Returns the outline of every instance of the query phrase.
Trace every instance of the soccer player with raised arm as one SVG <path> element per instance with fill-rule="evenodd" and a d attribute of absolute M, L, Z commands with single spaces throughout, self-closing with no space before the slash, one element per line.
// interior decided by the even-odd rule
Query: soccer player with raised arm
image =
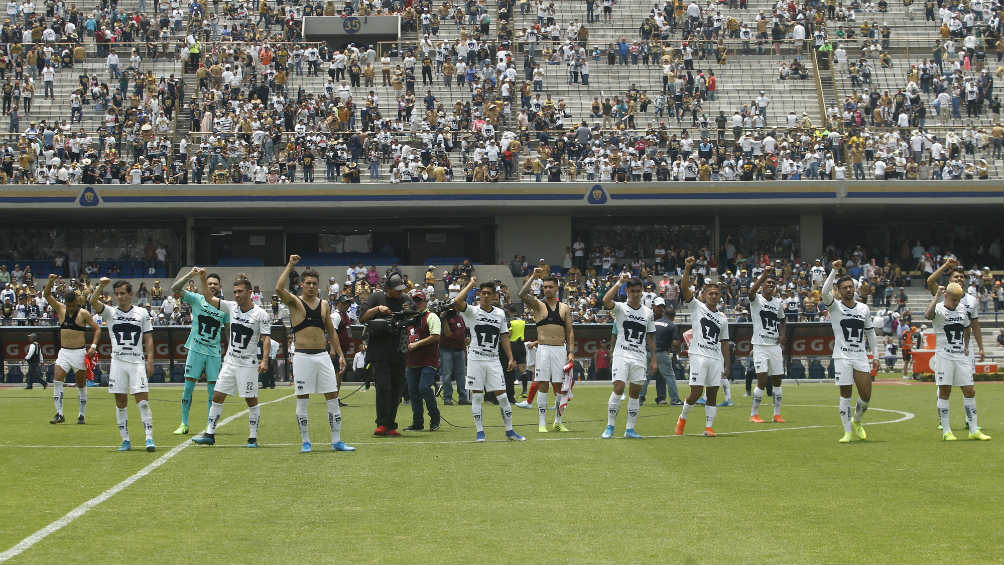
<path fill-rule="evenodd" d="M 494 305 L 497 301 L 497 291 L 493 282 L 484 282 L 479 285 L 477 304 L 468 307 L 465 298 L 477 283 L 476 277 L 472 275 L 467 283 L 454 299 L 454 306 L 471 332 L 471 340 L 468 349 L 466 387 L 471 401 L 472 413 L 476 428 L 476 442 L 486 441 L 482 418 L 482 410 L 485 392 L 489 391 L 497 400 L 506 430 L 506 438 L 512 441 L 525 441 L 524 437 L 514 431 L 512 423 L 512 407 L 506 395 L 503 371 L 498 351 L 500 344 L 508 360 L 508 371 L 515 369 L 515 360 L 512 354 L 506 315 L 502 309 Z"/>
<path fill-rule="evenodd" d="M 211 305 L 201 293 L 192 292 L 184 289 L 186 282 L 199 273 L 199 268 L 194 268 L 176 280 L 171 287 L 171 292 L 175 294 L 181 293 L 182 301 L 190 305 L 192 322 L 189 336 L 185 346 L 188 352 L 185 364 L 185 379 L 181 404 L 181 423 L 173 433 L 177 435 L 188 434 L 190 413 L 194 392 L 198 379 L 205 373 L 207 388 L 207 408 L 211 407 L 214 391 L 222 363 L 220 342 L 223 330 L 229 322 L 229 317 L 225 312 Z M 207 275 L 207 283 L 212 295 L 216 297 L 220 295 L 221 280 L 219 275 L 212 273 Z"/>
<path fill-rule="evenodd" d="M 51 425 L 65 422 L 63 411 L 63 388 L 65 379 L 68 374 L 73 374 L 79 397 L 79 410 L 77 424 L 84 424 L 88 393 L 86 385 L 85 348 L 85 330 L 89 327 L 93 332 L 90 350 L 95 351 L 100 337 L 100 328 L 89 312 L 81 307 L 84 300 L 75 289 L 67 287 L 62 293 L 63 303 L 56 299 L 51 292 L 58 275 L 50 274 L 42 294 L 52 309 L 56 321 L 59 325 L 59 340 L 60 346 L 53 370 L 55 415 L 50 421 Z"/>
<path fill-rule="evenodd" d="M 701 297 L 696 297 L 691 289 L 690 275 L 695 261 L 695 257 L 687 257 L 685 261 L 685 265 L 680 285 L 681 289 L 681 298 L 691 314 L 692 338 L 688 351 L 690 370 L 689 380 L 690 390 L 688 397 L 685 401 L 675 429 L 675 435 L 683 435 L 689 412 L 706 390 L 705 419 L 704 436 L 715 437 L 713 425 L 717 410 L 717 393 L 722 381 L 727 377 L 726 370 L 730 365 L 729 332 L 728 321 L 724 313 L 719 310 L 721 295 L 721 287 L 716 282 L 706 282 L 701 291 Z"/>
<path fill-rule="evenodd" d="M 848 275 L 836 276 L 842 267 L 842 260 L 835 260 L 823 285 L 821 301 L 828 308 L 834 339 L 832 361 L 834 365 L 836 381 L 840 391 L 839 407 L 844 433 L 839 442 L 850 443 L 855 435 L 862 440 L 867 439 L 867 435 L 861 423 L 861 419 L 868 406 L 872 388 L 870 369 L 877 368 L 880 351 L 868 306 L 855 300 L 855 287 L 853 278 Z M 858 398 L 852 419 L 850 408 L 852 393 L 856 385 Z M 866 339 L 874 352 L 870 367 Z"/>
<path fill-rule="evenodd" d="M 959 386 L 963 394 L 963 402 L 967 423 L 970 428 L 969 439 L 990 441 L 991 437 L 983 433 L 978 426 L 978 422 L 973 381 L 973 366 L 967 352 L 972 330 L 971 321 L 966 308 L 962 303 L 964 292 L 960 285 L 953 282 L 946 287 L 938 287 L 925 313 L 926 318 L 932 320 L 936 337 L 935 378 L 938 389 L 937 407 L 945 442 L 958 440 L 950 428 L 950 395 L 953 386 Z M 939 302 L 943 295 L 943 301 Z"/>
<path fill-rule="evenodd" d="M 609 288 L 603 297 L 603 305 L 612 315 L 617 337 L 613 355 L 612 368 L 613 390 L 608 400 L 608 422 L 600 437 L 609 440 L 613 435 L 625 385 L 628 385 L 628 408 L 624 438 L 641 439 L 635 428 L 640 409 L 640 394 L 649 374 L 658 371 L 655 349 L 655 328 L 652 310 L 642 304 L 643 285 L 640 279 L 630 277 L 627 273 L 622 273 L 614 285 Z M 626 285 L 627 302 L 615 302 L 614 298 L 622 285 Z"/>
<path fill-rule="evenodd" d="M 785 372 L 781 347 L 781 338 L 784 334 L 783 326 L 785 321 L 782 301 L 777 295 L 777 281 L 774 275 L 774 266 L 767 265 L 750 289 L 750 307 L 753 324 L 752 349 L 752 358 L 757 378 L 757 385 L 753 392 L 753 397 L 750 421 L 756 423 L 765 422 L 759 415 L 759 409 L 769 377 L 773 382 L 773 421 L 780 423 L 786 422 L 781 415 L 782 391 L 782 380 Z"/>
<path fill-rule="evenodd" d="M 251 283 L 243 274 L 237 277 L 233 285 L 233 301 L 221 299 L 213 294 L 208 284 L 205 270 L 200 268 L 201 290 L 207 302 L 212 306 L 225 312 L 229 318 L 229 343 L 213 395 L 205 433 L 193 438 L 194 443 L 205 445 L 214 445 L 216 428 L 223 411 L 223 404 L 227 396 L 238 396 L 244 399 L 248 407 L 249 433 L 246 448 L 258 448 L 258 429 L 260 421 L 260 407 L 258 399 L 259 373 L 267 372 L 270 347 L 271 316 L 251 301 Z M 258 345 L 263 336 L 260 359 L 258 359 Z"/>
<path fill-rule="evenodd" d="M 145 450 L 151 453 L 156 449 L 153 437 L 153 418 L 148 399 L 149 385 L 148 380 L 154 369 L 154 349 L 152 321 L 147 309 L 132 305 L 133 293 L 131 283 L 123 280 L 118 281 L 112 286 L 116 306 L 105 306 L 100 300 L 103 290 L 111 280 L 107 278 L 101 278 L 90 299 L 93 312 L 102 315 L 102 321 L 107 329 L 112 346 L 111 362 L 109 376 L 109 392 L 115 395 L 116 419 L 122 442 L 117 451 L 129 451 L 131 447 L 128 425 L 127 407 L 129 394 L 133 394 L 139 411 L 145 434 Z"/>

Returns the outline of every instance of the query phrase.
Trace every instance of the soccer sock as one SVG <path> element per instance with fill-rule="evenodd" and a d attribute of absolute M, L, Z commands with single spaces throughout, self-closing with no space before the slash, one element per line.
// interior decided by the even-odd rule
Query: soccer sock
<path fill-rule="evenodd" d="M 539 386 L 537 382 L 532 382 L 529 386 L 529 392 L 527 398 L 527 403 L 532 403 L 538 391 Z"/>
<path fill-rule="evenodd" d="M 80 416 L 85 416 L 87 403 L 88 399 L 88 390 L 86 386 L 82 387 L 78 387 L 78 391 L 79 413 Z"/>
<path fill-rule="evenodd" d="M 727 403 L 731 403 L 732 398 L 731 393 L 731 384 L 729 379 L 721 379 L 721 385 L 724 395 L 724 401 Z"/>
<path fill-rule="evenodd" d="M 626 429 L 630 429 L 633 430 L 640 411 L 640 399 L 638 398 L 629 397 L 627 403 L 627 416 Z"/>
<path fill-rule="evenodd" d="M 127 408 L 120 408 L 116 407 L 116 419 L 121 438 L 124 441 L 129 441 L 128 421 Z"/>
<path fill-rule="evenodd" d="M 215 434 L 216 427 L 223 410 L 223 404 L 221 403 L 212 402 L 210 405 L 206 433 L 210 435 Z"/>
<path fill-rule="evenodd" d="M 340 435 L 342 419 L 340 408 L 339 400 L 337 397 L 326 401 L 327 407 L 329 424 L 331 432 L 331 443 L 333 444 L 340 441 Z"/>
<path fill-rule="evenodd" d="M 248 408 L 249 438 L 257 438 L 257 434 L 260 421 L 260 405 L 256 405 Z"/>
<path fill-rule="evenodd" d="M 522 372 L 520 376 L 522 389 L 522 394 L 525 395 L 527 394 L 527 390 L 528 384 L 532 378 L 532 372 L 528 370 L 523 372 Z"/>
<path fill-rule="evenodd" d="M 781 414 L 782 396 L 782 386 L 773 386 L 773 405 L 774 415 L 777 416 Z"/>
<path fill-rule="evenodd" d="M 937 401 L 937 405 L 940 422 L 943 428 L 943 432 L 947 433 L 951 431 L 950 422 L 950 403 L 949 399 L 943 399 L 939 397 Z M 968 410 L 967 412 L 967 421 L 968 419 Z"/>
<path fill-rule="evenodd" d="M 764 394 L 764 390 L 758 386 L 753 390 L 752 397 L 752 402 L 751 417 L 758 415 L 759 410 Z"/>
<path fill-rule="evenodd" d="M 141 421 L 144 427 L 145 439 L 152 440 L 153 436 L 153 421 L 152 412 L 148 400 L 143 400 L 136 403 L 140 413 Z"/>
<path fill-rule="evenodd" d="M 214 381 L 207 381 L 208 403 L 211 406 L 214 394 L 216 382 Z"/>
<path fill-rule="evenodd" d="M 555 417 L 554 421 L 557 425 L 561 423 L 564 409 L 564 406 L 567 402 L 565 394 L 560 394 L 556 394 L 556 400 Z"/>
<path fill-rule="evenodd" d="M 850 402 L 850 398 L 840 397 L 839 402 L 840 417 L 845 433 L 851 433 L 851 421 Z"/>
<path fill-rule="evenodd" d="M 183 393 L 181 403 L 181 423 L 187 426 L 189 422 L 190 411 L 196 382 L 188 379 L 186 379 L 184 385 Z"/>
<path fill-rule="evenodd" d="M 536 401 L 538 412 L 538 426 L 545 426 L 546 422 L 547 394 L 541 394 L 537 396 Z"/>
<path fill-rule="evenodd" d="M 54 381 L 54 389 L 53 396 L 56 413 L 59 415 L 63 415 L 63 393 L 64 381 Z"/>
<path fill-rule="evenodd" d="M 705 416 L 706 420 L 705 427 L 708 428 L 712 428 L 713 426 L 717 411 L 717 406 L 705 405 Z"/>
<path fill-rule="evenodd" d="M 504 392 L 496 397 L 498 401 L 500 410 L 506 430 L 507 431 L 513 431 L 512 418 L 512 407 L 506 394 Z"/>
<path fill-rule="evenodd" d="M 853 416 L 854 421 L 860 423 L 863 415 L 867 410 L 868 406 L 868 402 L 858 398 L 856 403 L 854 417 Z"/>
<path fill-rule="evenodd" d="M 295 410 L 302 442 L 309 442 L 309 427 L 308 412 L 309 398 L 297 398 Z"/>
<path fill-rule="evenodd" d="M 470 393 L 472 415 L 476 428 L 476 432 L 483 432 L 482 409 L 484 398 L 484 392 Z"/>
<path fill-rule="evenodd" d="M 687 419 L 689 412 L 694 405 L 689 403 L 685 401 L 682 408 L 680 419 L 685 420 Z"/>
<path fill-rule="evenodd" d="M 966 420 L 969 427 L 969 432 L 974 432 L 979 429 L 976 402 L 975 397 L 963 397 L 963 403 L 966 416 Z"/>
<path fill-rule="evenodd" d="M 608 426 L 615 426 L 621 402 L 619 393 L 612 392 L 608 400 Z"/>

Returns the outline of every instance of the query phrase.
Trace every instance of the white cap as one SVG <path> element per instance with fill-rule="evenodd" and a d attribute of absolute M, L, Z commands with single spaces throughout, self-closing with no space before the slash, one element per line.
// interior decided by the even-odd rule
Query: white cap
<path fill-rule="evenodd" d="M 653 306 L 665 306 L 665 300 L 661 297 L 656 297 L 653 301 Z"/>

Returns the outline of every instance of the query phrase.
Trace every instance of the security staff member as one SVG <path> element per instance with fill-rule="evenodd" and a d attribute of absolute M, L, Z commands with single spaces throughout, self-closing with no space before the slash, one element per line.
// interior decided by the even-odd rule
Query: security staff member
<path fill-rule="evenodd" d="M 406 358 L 400 347 L 401 336 L 395 331 L 372 331 L 368 327 L 367 332 L 368 340 L 367 359 L 371 366 L 373 379 L 376 390 L 376 421 L 377 427 L 374 431 L 375 436 L 400 437 L 397 427 L 396 416 L 399 403 L 404 391 Z M 391 320 L 393 313 L 413 308 L 413 302 L 402 292 L 407 288 L 400 274 L 394 273 L 387 278 L 384 291 L 377 290 L 372 293 L 365 304 L 360 320 L 364 324 L 374 320 Z"/>
<path fill-rule="evenodd" d="M 41 347 L 37 340 L 37 334 L 33 332 L 28 335 L 29 343 L 27 354 L 24 358 L 28 365 L 27 373 L 25 380 L 25 389 L 32 389 L 35 381 L 41 382 L 43 389 L 47 388 L 47 384 L 42 374 L 41 365 L 42 358 Z"/>
<path fill-rule="evenodd" d="M 673 363 L 674 357 L 680 348 L 681 336 L 678 328 L 673 321 L 675 313 L 672 307 L 666 308 L 663 297 L 658 297 L 653 301 L 656 348 L 656 356 L 658 371 L 656 376 L 657 404 L 662 404 L 666 403 L 667 389 L 671 405 L 683 405 L 677 390 L 676 377 Z"/>

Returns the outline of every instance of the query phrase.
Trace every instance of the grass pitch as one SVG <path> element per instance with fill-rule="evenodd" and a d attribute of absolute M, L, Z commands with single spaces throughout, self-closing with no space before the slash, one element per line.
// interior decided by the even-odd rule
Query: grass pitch
<path fill-rule="evenodd" d="M 407 433 L 405 438 L 372 438 L 373 391 L 353 394 L 343 410 L 343 440 L 360 448 L 356 453 L 331 453 L 323 399 L 311 401 L 312 454 L 301 456 L 292 396 L 263 407 L 259 450 L 245 449 L 247 419 L 242 415 L 218 430 L 216 447 L 189 445 L 139 480 L 9 560 L 13 563 L 266 563 L 271 562 L 482 563 L 1001 563 L 1004 546 L 1004 389 L 1000 383 L 977 383 L 980 423 L 993 441 L 966 441 L 960 392 L 953 391 L 953 427 L 961 441 L 944 444 L 937 429 L 934 386 L 889 379 L 876 386 L 866 419 L 869 440 L 841 446 L 836 390 L 832 384 L 785 385 L 785 424 L 748 424 L 750 401 L 736 385 L 735 407 L 718 409 L 717 438 L 702 438 L 703 409 L 693 409 L 685 437 L 670 437 L 680 408 L 644 405 L 637 428 L 646 440 L 622 440 L 626 403 L 622 407 L 616 440 L 599 440 L 606 416 L 607 386 L 579 386 L 565 418 L 573 432 L 538 434 L 535 410 L 514 409 L 517 428 L 529 441 L 505 443 L 497 407 L 484 406 L 489 443 L 475 445 L 469 406 L 441 406 L 446 421 L 439 432 Z M 134 404 L 130 402 L 130 426 L 135 452 L 118 453 L 113 401 L 105 389 L 91 389 L 87 425 L 76 426 L 76 389 L 65 390 L 67 424 L 51 425 L 51 391 L 0 388 L 0 465 L 6 476 L 0 492 L 0 553 L 134 474 L 185 441 L 171 433 L 178 424 L 181 388 L 156 388 L 151 393 L 157 453 L 142 452 L 142 430 Z M 193 431 L 200 430 L 206 415 L 205 390 L 200 384 L 192 413 Z M 289 396 L 289 387 L 262 392 L 263 402 Z M 244 410 L 243 402 L 232 398 L 225 405 L 224 418 Z M 410 407 L 402 406 L 397 419 L 403 428 L 410 423 Z M 770 399 L 765 399 L 760 415 L 771 416 Z"/>

